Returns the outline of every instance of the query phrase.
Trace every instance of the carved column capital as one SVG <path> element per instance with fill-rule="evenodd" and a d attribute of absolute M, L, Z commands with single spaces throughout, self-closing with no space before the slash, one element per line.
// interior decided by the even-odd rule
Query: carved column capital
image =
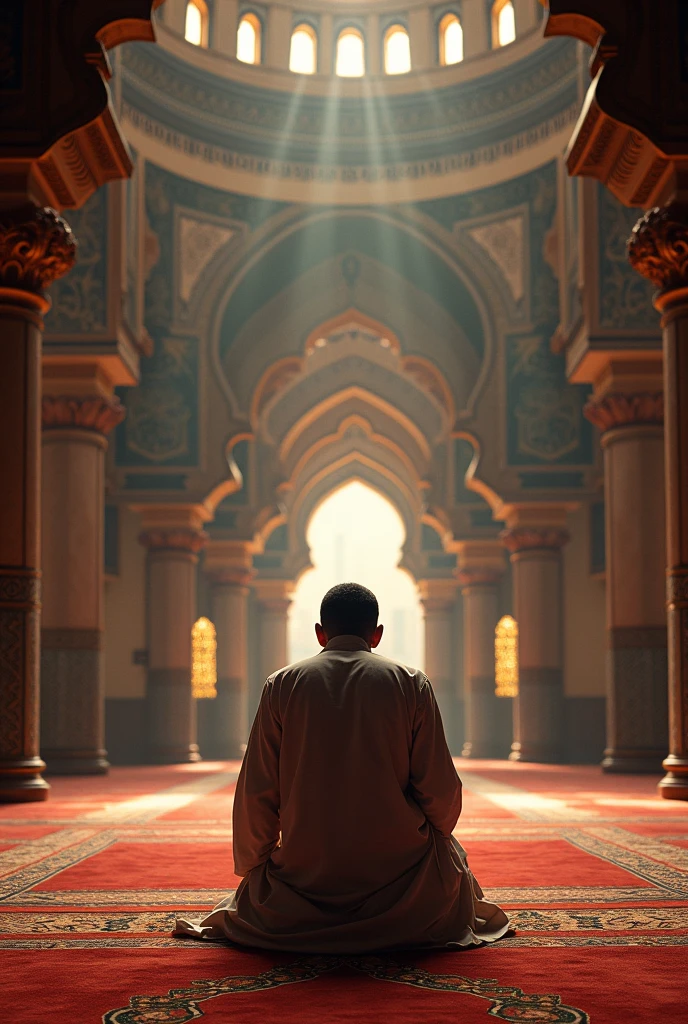
<path fill-rule="evenodd" d="M 295 586 L 293 580 L 281 579 L 254 579 L 253 584 L 254 592 L 261 605 L 265 610 L 283 614 L 287 613 L 292 602 L 292 597 Z"/>
<path fill-rule="evenodd" d="M 662 426 L 664 421 L 664 396 L 662 391 L 632 394 L 618 393 L 609 393 L 598 400 L 592 399 L 584 407 L 584 416 L 604 433 L 617 428 L 640 425 L 651 425 Z"/>
<path fill-rule="evenodd" d="M 68 272 L 75 263 L 77 245 L 75 237 L 66 221 L 49 207 L 42 208 L 28 205 L 16 210 L 4 213 L 0 217 L 0 287 L 26 292 L 42 297 L 44 292 L 55 280 Z"/>
<path fill-rule="evenodd" d="M 71 429 L 84 430 L 106 435 L 124 419 L 125 408 L 117 397 L 94 396 L 78 397 L 44 395 L 42 401 L 42 422 L 44 431 Z"/>
<path fill-rule="evenodd" d="M 147 530 L 139 534 L 139 541 L 150 551 L 156 552 L 163 551 L 182 551 L 196 555 L 207 544 L 208 536 L 204 531 L 185 528 L 165 528 L 161 527 Z"/>
<path fill-rule="evenodd" d="M 425 613 L 442 612 L 448 611 L 455 606 L 457 591 L 457 582 L 456 578 L 437 577 L 418 581 L 419 595 Z"/>
<path fill-rule="evenodd" d="M 558 551 L 567 543 L 570 538 L 568 530 L 558 527 L 545 527 L 525 526 L 504 530 L 500 536 L 502 541 L 509 552 L 513 555 L 527 551 L 542 550 Z"/>
<path fill-rule="evenodd" d="M 667 303 L 661 299 L 679 291 L 688 289 L 688 205 L 673 203 L 667 206 L 652 208 L 636 224 L 628 243 L 628 259 L 636 271 L 650 280 L 661 293 L 656 303 L 660 309 Z"/>
<path fill-rule="evenodd" d="M 469 568 L 459 569 L 456 575 L 456 579 L 463 589 L 476 586 L 492 586 L 497 584 L 501 578 L 502 573 L 494 569 L 486 568 L 473 567 Z"/>

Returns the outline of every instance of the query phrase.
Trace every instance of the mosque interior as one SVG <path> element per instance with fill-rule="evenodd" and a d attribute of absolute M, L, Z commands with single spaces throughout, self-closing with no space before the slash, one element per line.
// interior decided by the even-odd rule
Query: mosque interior
<path fill-rule="evenodd" d="M 469 986 L 427 995 L 442 972 L 471 973 L 464 961 L 427 963 L 404 997 L 374 967 L 338 962 L 308 975 L 324 1003 L 300 1008 L 301 986 L 273 979 L 287 961 L 256 957 L 250 971 L 282 994 L 244 996 L 245 1017 L 222 1016 L 229 983 L 192 1001 L 193 977 L 224 971 L 218 949 L 183 951 L 184 997 L 171 968 L 170 908 L 209 906 L 222 887 L 233 787 L 264 680 L 292 658 L 294 597 L 315 567 L 309 530 L 324 505 L 355 482 L 384 499 L 400 522 L 399 567 L 413 587 L 422 667 L 432 681 L 452 754 L 469 796 L 466 825 L 493 889 L 517 910 L 516 940 L 480 971 L 511 989 L 502 1001 L 475 982 L 463 1019 L 514 1019 L 556 976 L 560 996 L 537 996 L 538 1021 L 606 1023 L 676 1020 L 676 971 L 688 940 L 688 419 L 688 16 L 678 0 L 369 0 L 45 0 L 4 0 L 0 13 L 0 722 L 0 943 L 24 980 L 50 948 L 55 1016 L 39 1015 L 19 980 L 13 1021 L 122 1024 L 212 1019 L 312 1021 L 453 1020 Z M 628 967 L 623 998 L 597 1004 L 590 955 L 609 982 L 621 955 L 651 957 L 661 993 Z M 89 980 L 107 948 L 124 974 L 149 972 L 104 994 Z M 365 978 L 350 1018 L 334 1008 L 341 971 Z M 592 987 L 566 993 L 559 953 L 572 957 Z M 508 875 L 517 849 L 540 856 L 546 868 Z M 208 845 L 209 878 L 192 856 L 196 829 Z"/>

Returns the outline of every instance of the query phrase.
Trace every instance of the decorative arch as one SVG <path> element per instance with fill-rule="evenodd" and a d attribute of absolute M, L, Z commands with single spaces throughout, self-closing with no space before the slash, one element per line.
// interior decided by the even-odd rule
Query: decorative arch
<path fill-rule="evenodd" d="M 333 493 L 353 481 L 358 481 L 370 487 L 387 499 L 400 514 L 406 534 L 400 565 L 415 579 L 420 570 L 418 555 L 419 546 L 420 503 L 416 495 L 393 473 L 375 459 L 355 452 L 348 455 L 323 468 L 303 485 L 290 510 L 289 521 L 290 548 L 293 552 L 293 560 L 290 567 L 296 581 L 311 566 L 309 550 L 306 537 L 308 525 L 319 506 Z"/>
<path fill-rule="evenodd" d="M 492 47 L 497 48 L 507 45 L 516 40 L 515 8 L 512 0 L 494 0 L 491 12 L 492 36 Z"/>
<path fill-rule="evenodd" d="M 461 411 L 462 418 L 471 416 L 486 382 L 495 349 L 496 323 L 507 322 L 509 313 L 480 267 L 463 264 L 460 240 L 417 212 L 409 214 L 363 208 L 354 212 L 347 210 L 307 211 L 295 217 L 291 211 L 278 214 L 255 232 L 253 244 L 240 249 L 228 246 L 216 258 L 212 270 L 199 285 L 191 312 L 210 343 L 210 357 L 217 379 L 235 419 L 248 421 L 252 412 L 243 409 L 223 368 L 223 355 L 254 312 L 256 294 L 263 305 L 306 270 L 293 256 L 307 250 L 310 267 L 322 261 L 324 249 L 332 257 L 355 250 L 366 224 L 370 225 L 368 242 L 381 229 L 383 237 L 376 240 L 385 252 L 402 253 L 397 271 L 433 300 L 433 281 L 448 316 L 454 318 L 482 361 L 476 381 Z M 309 246 L 303 246 L 301 240 L 305 231 L 309 231 Z M 413 272 L 416 266 L 423 268 L 421 279 Z M 401 347 L 404 340 L 394 331 Z M 449 294 L 451 305 L 444 303 Z"/>
<path fill-rule="evenodd" d="M 315 74 L 318 69 L 318 38 L 317 33 L 313 25 L 307 22 L 300 22 L 292 31 L 290 45 L 289 68 L 293 73 L 302 74 Z"/>
<path fill-rule="evenodd" d="M 193 45 L 207 48 L 209 43 L 209 13 L 207 3 L 203 0 L 188 0 L 185 10 L 184 37 L 186 41 Z"/>
<path fill-rule="evenodd" d="M 383 43 L 384 69 L 386 74 L 391 75 L 407 73 L 411 71 L 411 55 L 409 34 L 407 28 L 399 23 L 394 23 L 387 28 L 384 34 Z"/>

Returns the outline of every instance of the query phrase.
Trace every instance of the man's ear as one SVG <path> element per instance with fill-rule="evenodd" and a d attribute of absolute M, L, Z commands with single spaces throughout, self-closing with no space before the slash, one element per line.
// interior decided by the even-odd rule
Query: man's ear
<path fill-rule="evenodd" d="M 381 624 L 376 627 L 376 628 L 371 638 L 370 645 L 371 649 L 376 648 L 379 644 L 382 638 L 384 630 L 384 626 Z"/>
<path fill-rule="evenodd" d="M 326 634 L 324 629 L 320 623 L 315 623 L 315 630 L 316 636 L 321 647 L 326 647 L 328 640 L 327 634 Z"/>

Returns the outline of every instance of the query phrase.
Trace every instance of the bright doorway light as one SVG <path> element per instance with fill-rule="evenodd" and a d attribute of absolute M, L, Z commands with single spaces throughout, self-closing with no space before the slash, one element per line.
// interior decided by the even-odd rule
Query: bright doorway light
<path fill-rule="evenodd" d="M 496 0 L 492 8 L 493 30 L 493 47 L 501 47 L 507 45 L 515 41 L 516 37 L 515 15 L 514 6 L 511 0 Z"/>
<path fill-rule="evenodd" d="M 408 33 L 404 27 L 399 25 L 394 25 L 386 31 L 384 42 L 384 50 L 385 72 L 390 75 L 408 73 L 411 69 L 411 62 L 410 45 Z"/>
<path fill-rule="evenodd" d="M 237 34 L 237 59 L 245 63 L 257 65 L 261 63 L 261 24 L 256 15 L 249 13 L 243 16 L 239 23 Z"/>
<path fill-rule="evenodd" d="M 461 62 L 464 58 L 464 37 L 462 25 L 458 17 L 452 12 L 443 17 L 440 23 L 440 64 L 447 66 Z"/>
<path fill-rule="evenodd" d="M 405 534 L 403 522 L 391 503 L 361 482 L 351 482 L 328 497 L 316 511 L 309 526 L 307 536 L 314 568 L 304 575 L 297 586 L 291 610 L 289 628 L 290 660 L 295 661 L 316 654 L 319 650 L 313 626 L 318 621 L 320 601 L 330 587 L 341 582 L 358 582 L 374 591 L 380 604 L 380 620 L 386 627 L 378 653 L 416 667 L 422 667 L 423 622 L 417 588 L 413 581 L 398 565 Z"/>
<path fill-rule="evenodd" d="M 364 43 L 362 34 L 357 29 L 347 28 L 342 31 L 337 39 L 335 71 L 337 76 L 346 77 L 360 77 L 364 75 L 365 69 Z"/>
<path fill-rule="evenodd" d="M 309 24 L 301 24 L 294 30 L 291 37 L 289 67 L 292 72 L 304 74 L 315 74 L 317 67 L 317 40 L 315 32 Z"/>
<path fill-rule="evenodd" d="M 186 6 L 184 36 L 185 40 L 193 45 L 200 46 L 207 46 L 207 32 L 208 12 L 204 0 L 189 0 Z"/>

